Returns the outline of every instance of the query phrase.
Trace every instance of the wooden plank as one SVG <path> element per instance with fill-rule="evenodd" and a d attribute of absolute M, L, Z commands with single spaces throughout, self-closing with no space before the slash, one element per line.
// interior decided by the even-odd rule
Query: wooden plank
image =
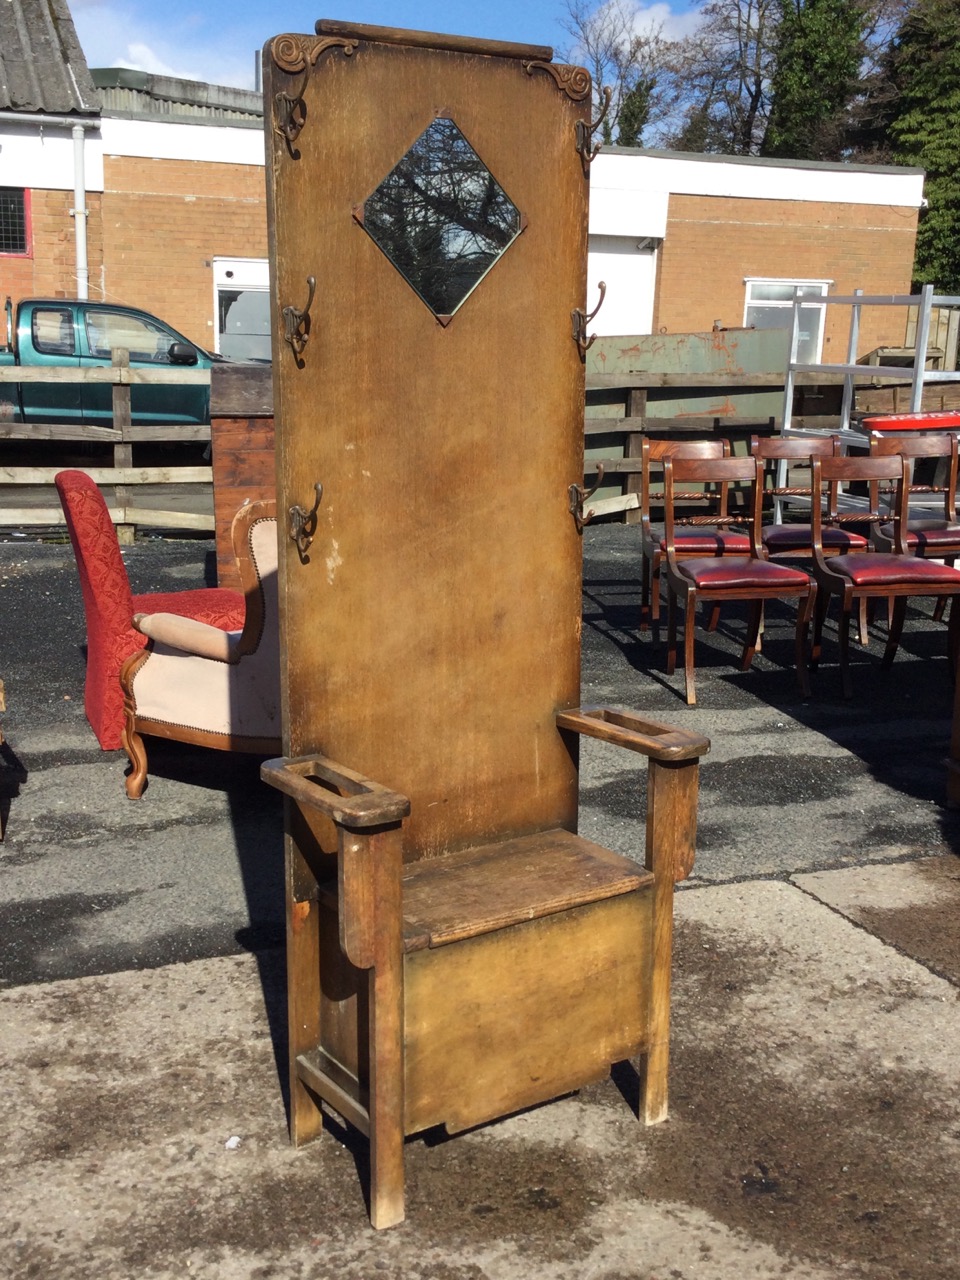
<path fill-rule="evenodd" d="M 586 417 L 584 423 L 585 435 L 664 431 L 720 431 L 731 428 L 772 429 L 775 425 L 775 420 L 754 415 L 721 417 L 716 415 L 661 417 L 647 415 L 643 417 L 604 418 L 600 417 Z"/>
<path fill-rule="evenodd" d="M 186 366 L 169 366 L 142 368 L 123 368 L 119 366 L 5 366 L 0 366 L 0 383 L 74 383 L 128 385 L 158 385 L 175 384 L 204 385 L 210 383 L 210 371 Z"/>
<path fill-rule="evenodd" d="M 63 442 L 89 441 L 115 444 L 118 432 L 116 427 L 81 424 L 19 423 L 0 422 L 0 439 Z M 173 425 L 132 425 L 121 431 L 121 439 L 126 442 L 169 443 L 208 442 L 211 438 L 210 424 L 177 424 Z"/>
<path fill-rule="evenodd" d="M 107 505 L 112 521 L 116 524 L 134 524 L 145 527 L 176 528 L 208 532 L 214 531 L 213 516 L 179 511 L 163 511 L 129 506 L 123 507 Z M 65 524 L 61 507 L 45 507 L 7 508 L 0 503 L 0 528 L 63 526 Z"/>
<path fill-rule="evenodd" d="M 115 440 L 116 432 L 112 427 L 59 424 L 41 424 L 0 422 L 0 439 L 67 442 L 88 441 L 111 443 Z"/>
<path fill-rule="evenodd" d="M 181 467 L 149 467 L 145 468 L 127 467 L 81 467 L 99 486 L 183 483 L 213 483 L 213 469 L 207 466 L 185 466 Z M 56 476 L 63 467 L 0 467 L 0 485 L 52 485 Z"/>
<path fill-rule="evenodd" d="M 585 518 L 594 518 L 628 511 L 639 508 L 640 503 L 639 494 L 632 493 L 601 499 L 591 499 L 586 503 L 584 512 Z"/>
<path fill-rule="evenodd" d="M 276 490 L 274 418 L 257 416 L 250 418 L 214 418 L 213 423 L 213 464 L 218 574 L 219 585 L 241 589 L 231 538 L 231 527 L 233 516 L 244 501 L 275 497 Z"/>
<path fill-rule="evenodd" d="M 121 509 L 121 522 L 148 527 L 177 528 L 209 532 L 214 531 L 214 520 L 212 515 L 174 511 L 163 511 L 132 506 Z"/>
<path fill-rule="evenodd" d="M 267 364 L 260 366 L 217 364 L 211 370 L 211 418 L 273 417 L 273 378 L 272 367 Z"/>

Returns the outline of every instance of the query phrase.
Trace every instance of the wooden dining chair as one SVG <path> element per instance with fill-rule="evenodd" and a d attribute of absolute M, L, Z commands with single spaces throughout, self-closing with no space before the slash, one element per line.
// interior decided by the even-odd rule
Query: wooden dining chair
<path fill-rule="evenodd" d="M 801 498 L 809 505 L 811 501 L 810 458 L 840 456 L 843 443 L 837 434 L 826 436 L 787 437 L 779 436 L 751 436 L 750 453 L 762 462 L 764 484 L 761 535 L 764 551 L 770 559 L 812 561 L 812 528 L 810 520 L 784 520 L 782 516 L 786 498 Z M 868 553 L 873 549 L 869 537 L 837 519 L 837 485 L 831 495 L 830 510 L 834 513 L 823 526 L 823 547 L 825 555 Z M 867 604 L 863 602 L 858 618 L 859 637 L 862 644 L 868 644 Z M 806 484 L 798 483 L 797 469 L 809 473 Z M 773 515 L 772 521 L 766 518 L 768 511 Z"/>
<path fill-rule="evenodd" d="M 664 536 L 652 525 L 651 510 L 655 498 L 662 500 L 662 492 L 654 492 L 654 486 L 662 477 L 662 461 L 668 457 L 707 459 L 730 456 L 730 445 L 726 439 L 653 439 L 644 437 L 641 447 L 641 548 L 642 566 L 640 630 L 644 631 L 660 620 L 661 578 L 666 546 Z M 676 557 L 749 553 L 749 537 L 726 526 L 728 489 L 724 484 L 719 490 L 717 513 L 720 523 L 716 526 L 678 532 L 675 539 Z M 716 607 L 711 613 L 707 629 L 715 629 L 720 609 Z M 698 491 L 688 495 L 677 494 L 677 502 L 688 498 L 695 503 L 702 497 Z"/>
<path fill-rule="evenodd" d="M 749 670 L 757 645 L 765 599 L 796 598 L 800 601 L 796 622 L 795 653 L 798 680 L 804 696 L 809 693 L 806 659 L 806 637 L 817 586 L 807 573 L 764 556 L 760 540 L 761 468 L 757 458 L 686 459 L 666 457 L 663 462 L 667 593 L 668 597 L 668 675 L 675 671 L 677 604 L 682 604 L 684 612 L 684 657 L 686 704 L 695 706 L 694 651 L 696 606 L 701 601 L 720 603 L 742 600 L 750 601 L 747 631 L 741 659 L 741 670 Z M 735 522 L 748 524 L 746 555 L 678 556 L 676 548 L 676 506 L 679 499 L 689 503 L 691 497 L 676 486 L 693 484 L 702 485 L 701 501 L 715 510 L 686 519 L 725 526 Z M 733 484 L 742 486 L 745 499 L 744 515 L 718 514 L 726 501 L 723 491 Z"/>
<path fill-rule="evenodd" d="M 806 484 L 798 483 L 794 469 L 787 475 L 782 474 L 779 463 L 795 464 L 797 468 L 809 473 L 811 457 L 840 457 L 842 442 L 837 434 L 826 437 L 751 436 L 750 451 L 763 465 L 763 517 L 772 510 L 773 520 L 762 519 L 761 539 L 764 550 L 771 559 L 812 559 L 812 527 L 810 519 L 797 521 L 781 519 L 782 500 L 792 497 L 799 498 L 810 504 L 813 484 L 808 476 Z M 868 537 L 828 518 L 822 527 L 823 550 L 826 555 L 867 552 L 872 548 Z M 836 493 L 832 505 L 836 507 Z"/>
<path fill-rule="evenodd" d="M 910 476 L 909 462 L 899 456 L 856 456 L 812 459 L 815 504 L 812 508 L 814 572 L 818 590 L 810 668 L 817 668 L 821 653 L 823 624 L 831 596 L 840 599 L 839 642 L 840 670 L 844 697 L 851 698 L 853 691 L 849 668 L 849 624 L 854 607 L 861 601 L 891 601 L 889 630 L 881 666 L 890 667 L 898 648 L 909 597 L 949 597 L 960 593 L 960 570 L 910 552 L 906 542 Z M 823 550 L 823 527 L 831 513 L 829 493 L 835 484 L 866 484 L 869 495 L 869 510 L 852 512 L 847 518 L 889 530 L 889 550 L 862 556 L 828 556 Z M 953 669 L 960 635 L 960 610 L 951 609 L 948 645 Z M 893 504 L 891 511 L 881 511 L 879 496 L 882 485 L 892 488 Z"/>
<path fill-rule="evenodd" d="M 957 518 L 956 499 L 958 472 L 958 443 L 956 434 L 936 432 L 893 434 L 886 432 L 871 432 L 869 438 L 871 456 L 901 456 L 908 462 L 907 501 L 918 496 L 939 498 L 938 509 L 931 514 L 912 515 L 908 508 L 904 539 L 906 549 L 922 558 L 941 559 L 952 565 L 960 555 L 960 522 Z M 893 549 L 893 525 L 877 524 L 873 534 L 878 550 L 889 551 Z M 927 482 L 917 479 L 917 464 L 925 460 L 933 460 L 937 469 Z"/>

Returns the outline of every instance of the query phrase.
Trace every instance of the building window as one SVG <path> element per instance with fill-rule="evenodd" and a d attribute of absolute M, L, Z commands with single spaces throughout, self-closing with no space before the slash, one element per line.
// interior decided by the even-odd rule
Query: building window
<path fill-rule="evenodd" d="M 759 329 L 790 328 L 795 291 L 799 290 L 801 300 L 826 297 L 830 281 L 769 279 L 747 279 L 744 325 Z M 798 361 L 802 363 L 816 363 L 820 361 L 822 349 L 825 307 L 812 301 L 801 303 Z"/>
<path fill-rule="evenodd" d="M 24 255 L 28 252 L 27 233 L 26 192 L 22 189 L 0 187 L 0 253 Z"/>

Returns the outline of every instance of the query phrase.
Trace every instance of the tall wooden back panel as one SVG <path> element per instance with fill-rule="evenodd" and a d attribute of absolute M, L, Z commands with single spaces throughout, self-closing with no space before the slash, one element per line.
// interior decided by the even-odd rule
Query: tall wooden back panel
<path fill-rule="evenodd" d="M 303 563 L 289 540 L 282 559 L 286 752 L 295 756 L 318 749 L 409 795 L 413 813 L 404 833 L 404 857 L 414 859 L 492 835 L 575 821 L 576 770 L 554 727 L 554 712 L 578 700 L 580 594 L 578 533 L 568 508 L 568 487 L 582 478 L 583 366 L 571 332 L 571 311 L 584 303 L 588 182 L 575 143 L 575 125 L 589 111 L 585 73 L 550 64 L 548 50 L 455 41 L 423 48 L 416 34 L 320 25 L 317 37 L 281 36 L 270 45 L 268 99 L 294 105 L 269 138 L 276 331 L 274 355 L 280 509 L 312 505 L 317 481 L 324 485 L 313 541 Z M 449 318 L 437 314 L 376 241 L 370 229 L 370 199 L 438 121 L 440 142 L 453 124 L 516 211 L 518 233 Z M 283 338 L 283 312 L 304 306 L 310 276 L 316 281 L 306 344 L 299 356 Z"/>

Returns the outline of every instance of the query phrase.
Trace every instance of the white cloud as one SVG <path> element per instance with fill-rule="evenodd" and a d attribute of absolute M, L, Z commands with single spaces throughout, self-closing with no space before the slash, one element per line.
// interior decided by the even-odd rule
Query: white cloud
<path fill-rule="evenodd" d="M 80 43 L 89 66 L 126 68 L 153 74 L 252 89 L 254 81 L 254 57 L 252 49 L 246 61 L 237 56 L 236 49 L 209 38 L 200 26 L 200 19 L 186 15 L 179 21 L 173 20 L 165 27 L 158 26 L 151 15 L 148 19 L 133 5 L 105 4 L 100 0 L 72 0 L 72 14 Z"/>

